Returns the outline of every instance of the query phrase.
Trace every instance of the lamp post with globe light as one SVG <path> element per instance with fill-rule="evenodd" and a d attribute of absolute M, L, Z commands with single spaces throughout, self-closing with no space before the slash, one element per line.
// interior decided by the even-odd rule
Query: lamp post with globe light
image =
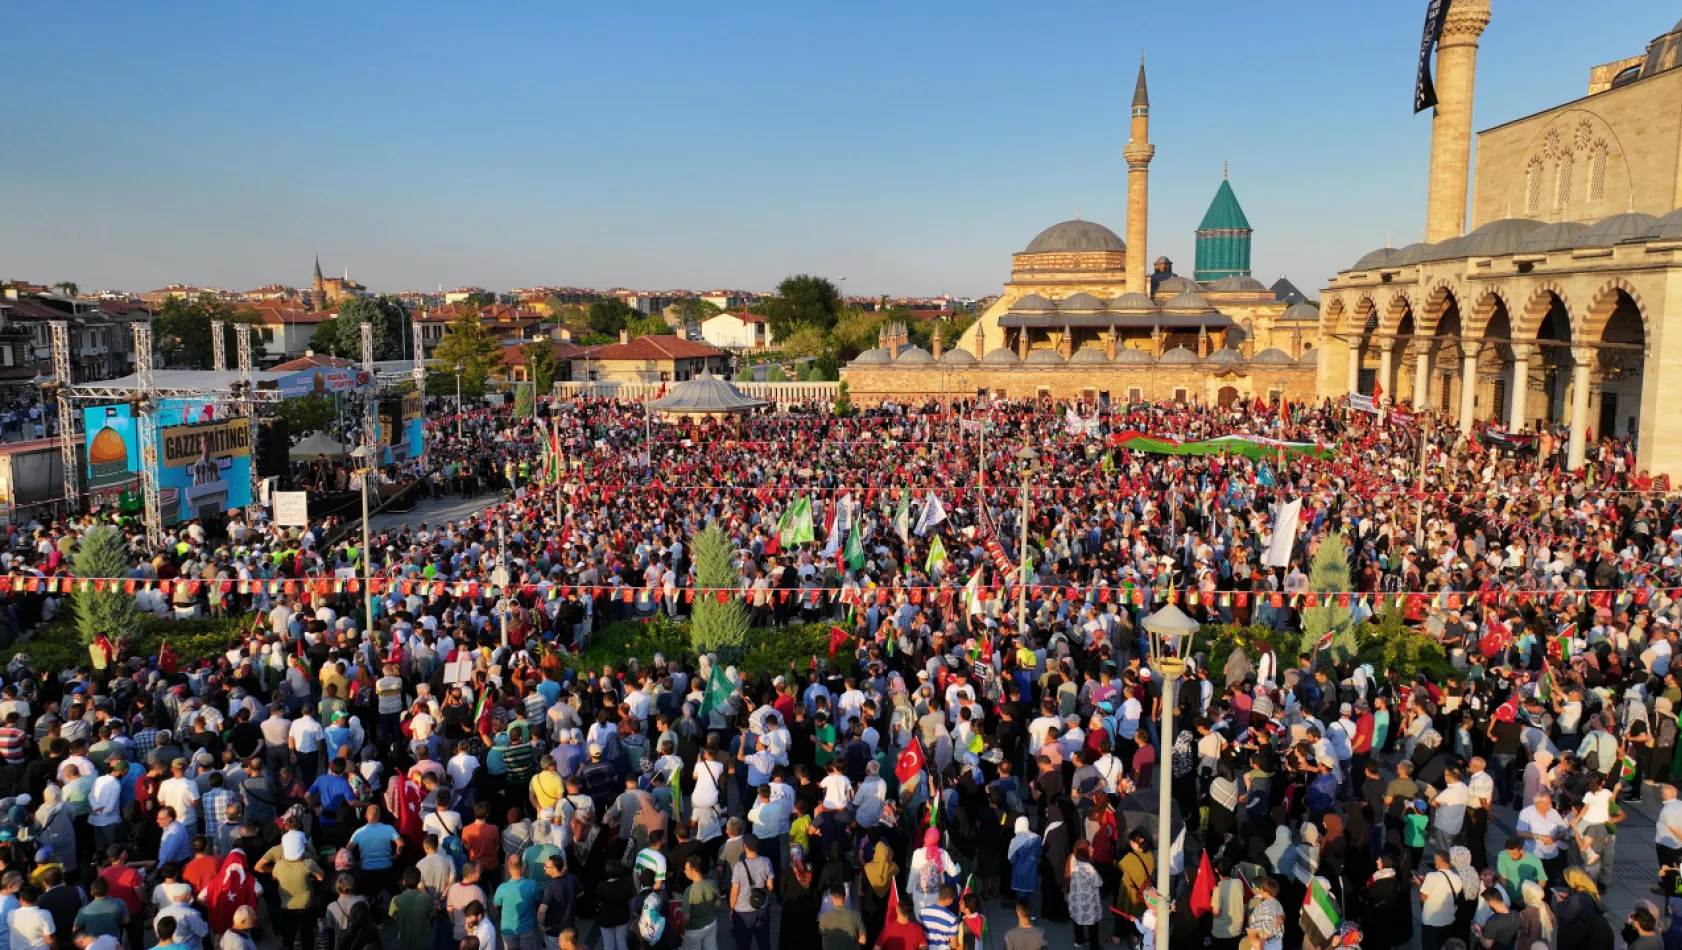
<path fill-rule="evenodd" d="M 1170 854 L 1171 830 L 1171 767 L 1176 680 L 1186 671 L 1185 657 L 1200 625 L 1172 602 L 1152 612 L 1143 624 L 1150 638 L 1151 651 L 1150 668 L 1161 678 L 1162 716 L 1157 774 L 1158 792 L 1157 889 L 1163 903 L 1156 909 L 1156 945 L 1160 948 L 1169 946 Z"/>

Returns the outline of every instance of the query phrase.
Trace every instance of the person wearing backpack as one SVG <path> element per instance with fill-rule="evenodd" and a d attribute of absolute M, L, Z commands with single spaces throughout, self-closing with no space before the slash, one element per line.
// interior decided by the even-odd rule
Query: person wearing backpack
<path fill-rule="evenodd" d="M 731 927 L 737 950 L 749 950 L 756 945 L 759 950 L 770 950 L 770 896 L 774 887 L 774 871 L 770 861 L 760 854 L 760 844 L 756 838 L 750 835 L 743 838 L 744 853 L 733 869 L 730 890 Z"/>

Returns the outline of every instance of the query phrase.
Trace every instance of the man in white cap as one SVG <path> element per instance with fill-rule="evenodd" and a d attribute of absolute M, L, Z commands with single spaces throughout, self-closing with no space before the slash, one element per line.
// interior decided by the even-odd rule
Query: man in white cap
<path fill-rule="evenodd" d="M 153 920 L 154 931 L 158 922 L 166 917 L 173 918 L 176 923 L 176 941 L 192 950 L 203 950 L 205 937 L 209 934 L 209 928 L 201 915 L 191 905 L 193 898 L 192 886 L 182 881 L 164 886 L 164 896 L 168 902 L 159 909 Z"/>

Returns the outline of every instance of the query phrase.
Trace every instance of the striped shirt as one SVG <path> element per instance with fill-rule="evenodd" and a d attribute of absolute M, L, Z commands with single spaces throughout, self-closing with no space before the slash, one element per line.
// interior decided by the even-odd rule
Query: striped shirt
<path fill-rule="evenodd" d="M 961 925 L 960 919 L 950 908 L 937 904 L 925 908 L 921 913 L 920 922 L 924 929 L 928 947 L 932 950 L 941 950 L 950 946 L 953 939 L 957 934 Z"/>

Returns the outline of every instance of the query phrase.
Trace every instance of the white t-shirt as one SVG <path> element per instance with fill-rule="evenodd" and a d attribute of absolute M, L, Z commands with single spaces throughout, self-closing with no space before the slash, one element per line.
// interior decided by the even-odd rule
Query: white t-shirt
<path fill-rule="evenodd" d="M 47 946 L 47 938 L 56 933 L 54 922 L 50 914 L 34 906 L 22 906 L 11 912 L 10 918 L 10 943 L 12 950 L 44 950 Z"/>
<path fill-rule="evenodd" d="M 843 810 L 849 807 L 853 792 L 852 784 L 845 774 L 839 773 L 832 773 L 818 783 L 825 793 L 822 804 L 824 808 L 834 810 Z"/>
<path fill-rule="evenodd" d="M 1535 835 L 1549 835 L 1553 840 L 1549 845 L 1537 840 L 1527 840 L 1526 844 L 1538 858 L 1547 859 L 1557 857 L 1563 840 L 1569 835 L 1569 828 L 1556 808 L 1544 816 L 1533 806 L 1528 806 L 1520 812 L 1516 830 Z"/>
<path fill-rule="evenodd" d="M 1609 807 L 1613 798 L 1613 794 L 1610 790 L 1602 789 L 1586 793 L 1583 799 L 1584 809 L 1581 820 L 1586 824 L 1607 823 L 1609 819 Z"/>

